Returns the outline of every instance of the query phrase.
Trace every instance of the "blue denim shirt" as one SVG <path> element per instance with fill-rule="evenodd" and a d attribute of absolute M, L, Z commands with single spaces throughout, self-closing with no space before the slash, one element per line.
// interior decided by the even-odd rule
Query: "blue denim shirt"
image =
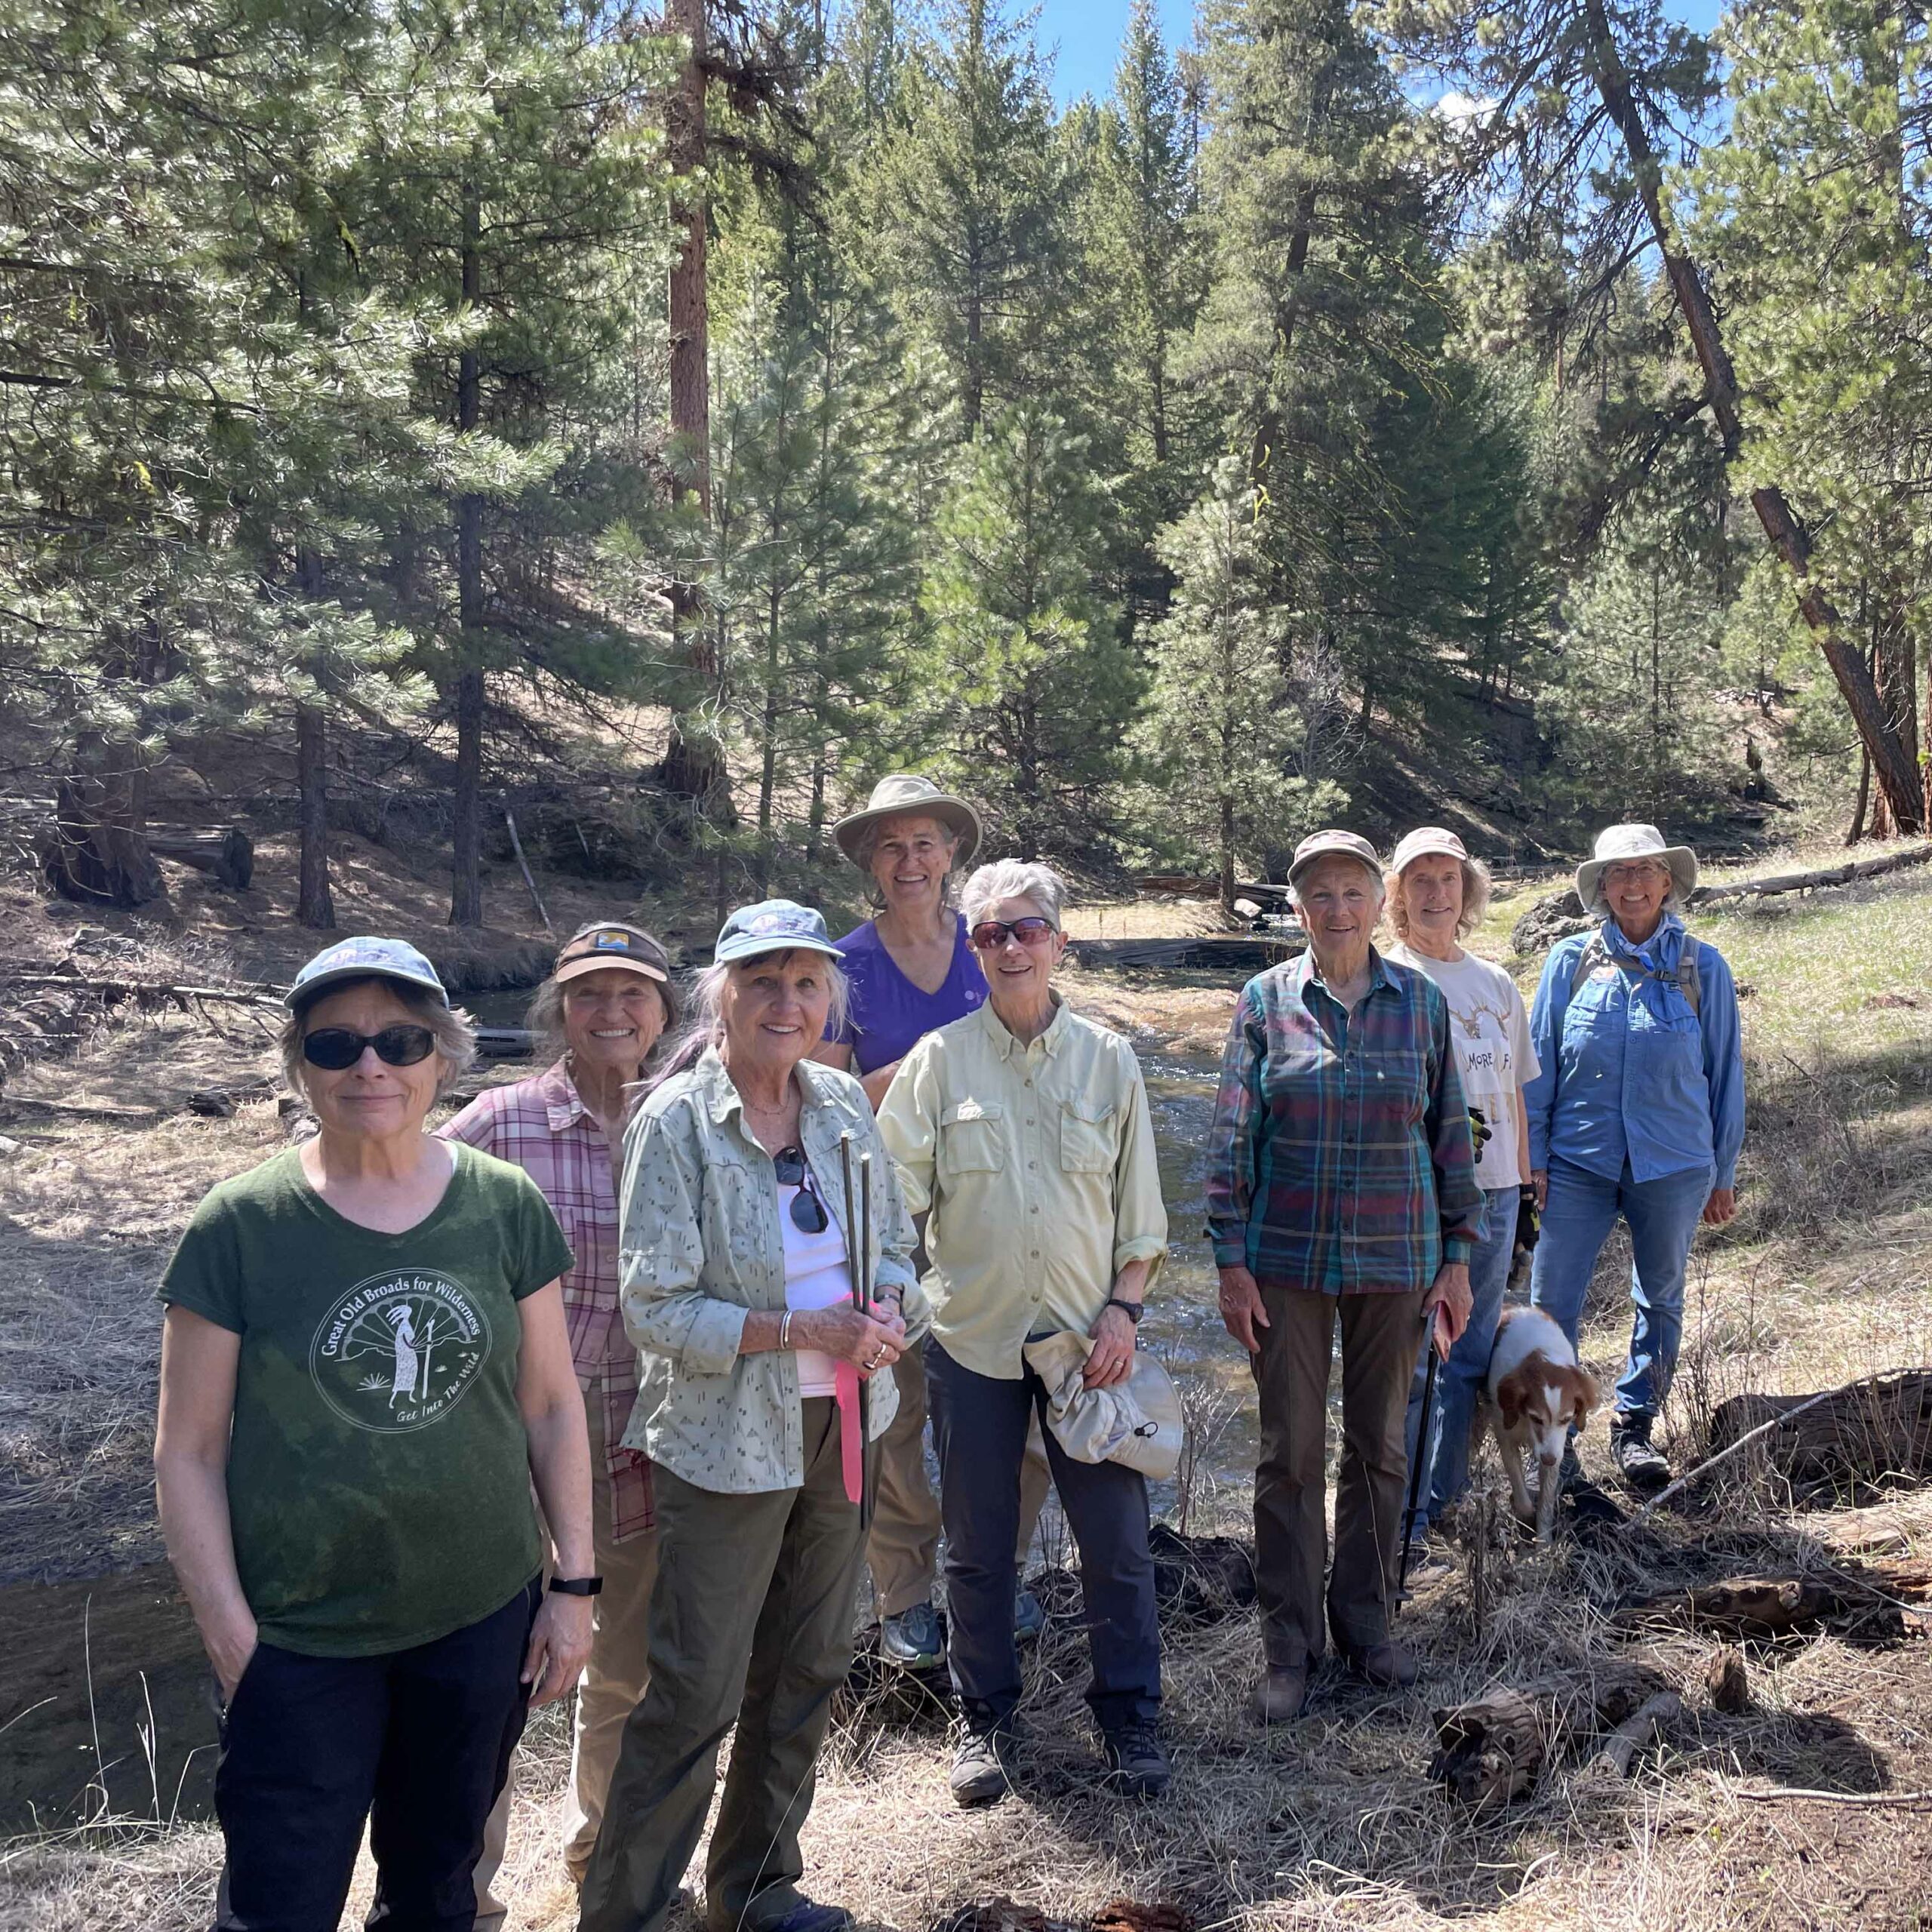
<path fill-rule="evenodd" d="M 1611 920 L 1604 921 L 1601 933 L 1616 963 L 1599 968 L 1571 994 L 1578 960 L 1592 935 L 1580 934 L 1558 943 L 1547 958 L 1531 1012 L 1531 1034 L 1542 1070 L 1525 1088 L 1532 1168 L 1546 1169 L 1552 1154 L 1610 1179 L 1620 1177 L 1626 1161 L 1640 1183 L 1698 1166 L 1712 1166 L 1714 1188 L 1732 1189 L 1744 1128 L 1744 1088 L 1740 1024 L 1734 985 L 1728 965 L 1709 943 L 1699 943 L 1700 1008 L 1694 1014 L 1675 977 L 1685 934 L 1680 920 L 1669 915 L 1644 946 L 1633 948 Z"/>

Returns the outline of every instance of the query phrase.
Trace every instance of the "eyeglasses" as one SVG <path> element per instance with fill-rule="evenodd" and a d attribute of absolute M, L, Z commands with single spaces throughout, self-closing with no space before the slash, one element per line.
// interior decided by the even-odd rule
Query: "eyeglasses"
<path fill-rule="evenodd" d="M 795 1145 L 781 1149 L 774 1157 L 777 1180 L 781 1186 L 798 1189 L 789 1204 L 793 1223 L 804 1233 L 815 1234 L 824 1232 L 830 1223 L 828 1212 L 814 1189 L 811 1173 L 801 1149 Z"/>
<path fill-rule="evenodd" d="M 994 950 L 1003 946 L 1009 937 L 1017 938 L 1024 946 L 1034 946 L 1048 944 L 1057 930 L 1052 921 L 1042 916 L 1030 915 L 1012 921 L 985 921 L 972 927 L 970 934 L 971 942 L 977 950 Z"/>
<path fill-rule="evenodd" d="M 368 1036 L 346 1028 L 328 1026 L 305 1035 L 302 1041 L 302 1055 L 307 1063 L 324 1070 L 343 1071 L 355 1066 L 366 1048 L 372 1048 L 383 1063 L 394 1067 L 420 1063 L 435 1051 L 435 1041 L 429 1029 L 419 1025 L 398 1024 Z"/>

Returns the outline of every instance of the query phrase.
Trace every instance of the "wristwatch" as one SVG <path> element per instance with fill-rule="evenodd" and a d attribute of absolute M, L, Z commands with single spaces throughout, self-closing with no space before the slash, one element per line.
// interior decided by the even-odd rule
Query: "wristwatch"
<path fill-rule="evenodd" d="M 604 1580 L 599 1575 L 578 1578 L 566 1578 L 554 1576 L 549 1580 L 548 1589 L 552 1592 L 580 1597 L 594 1597 L 601 1592 Z"/>
<path fill-rule="evenodd" d="M 1137 1327 L 1145 1312 L 1144 1304 L 1131 1303 L 1118 1298 L 1110 1297 L 1103 1306 L 1119 1309 L 1127 1315 L 1131 1322 Z"/>

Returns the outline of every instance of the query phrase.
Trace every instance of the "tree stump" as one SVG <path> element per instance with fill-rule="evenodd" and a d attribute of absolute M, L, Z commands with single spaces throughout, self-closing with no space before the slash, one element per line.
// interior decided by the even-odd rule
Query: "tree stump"
<path fill-rule="evenodd" d="M 79 903 L 134 908 L 164 897 L 165 888 L 158 864 L 138 827 L 140 814 L 129 786 L 98 779 L 66 777 L 57 785 L 54 823 L 37 840 L 41 867 L 51 886 L 62 896 Z"/>
<path fill-rule="evenodd" d="M 1706 1666 L 1706 1680 L 1713 1708 L 1726 1715 L 1741 1715 L 1750 1709 L 1751 1697 L 1747 1669 L 1741 1652 L 1727 1645 L 1715 1653 Z"/>

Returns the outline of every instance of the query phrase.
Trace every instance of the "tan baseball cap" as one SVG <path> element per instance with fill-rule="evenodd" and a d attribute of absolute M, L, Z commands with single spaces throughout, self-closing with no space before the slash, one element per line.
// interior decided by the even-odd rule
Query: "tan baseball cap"
<path fill-rule="evenodd" d="M 1470 857 L 1460 837 L 1445 828 L 1430 826 L 1418 828 L 1404 835 L 1395 849 L 1389 860 L 1389 869 L 1398 875 L 1416 859 L 1426 856 L 1447 856 L 1468 863 Z"/>
<path fill-rule="evenodd" d="M 1380 886 L 1381 863 L 1373 845 L 1359 835 L 1340 829 L 1324 829 L 1310 835 L 1298 844 L 1288 869 L 1288 882 L 1292 888 L 1303 872 L 1317 860 L 1330 855 L 1345 856 L 1356 860 L 1367 868 Z"/>

